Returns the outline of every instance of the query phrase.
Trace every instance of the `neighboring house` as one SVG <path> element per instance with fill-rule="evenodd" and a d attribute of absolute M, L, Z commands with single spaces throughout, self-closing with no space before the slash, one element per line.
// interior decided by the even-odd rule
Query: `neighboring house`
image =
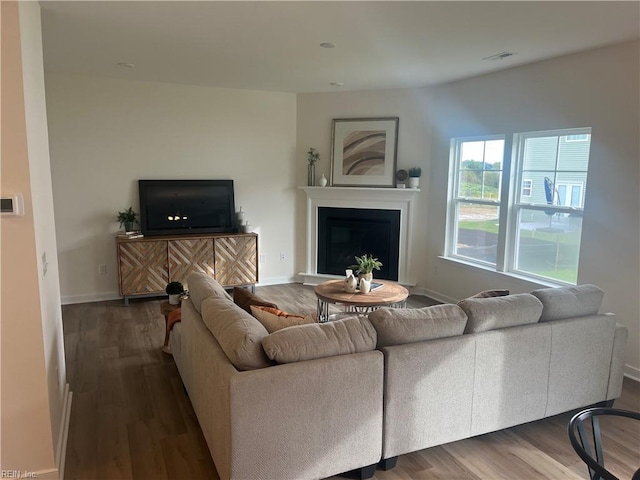
<path fill-rule="evenodd" d="M 60 435 L 69 412 L 59 303 L 103 300 L 117 297 L 114 233 L 116 211 L 137 203 L 136 181 L 141 178 L 233 178 L 236 182 L 236 206 L 243 206 L 252 225 L 257 225 L 265 261 L 260 270 L 263 283 L 293 282 L 304 268 L 306 238 L 303 194 L 296 188 L 306 182 L 305 151 L 314 145 L 321 154 L 316 173 L 329 173 L 332 118 L 399 116 L 399 166 L 422 165 L 423 176 L 415 214 L 413 272 L 417 292 L 452 302 L 489 287 L 509 288 L 513 292 L 533 290 L 541 284 L 444 259 L 448 163 L 452 138 L 591 126 L 588 189 L 584 173 L 561 174 L 555 182 L 556 201 L 564 205 L 585 206 L 578 283 L 595 283 L 606 291 L 602 309 L 615 312 L 630 331 L 626 373 L 640 379 L 639 224 L 638 214 L 639 46 L 637 41 L 582 52 L 482 76 L 432 87 L 360 92 L 301 94 L 224 89 L 43 73 L 38 3 L 21 2 L 19 19 L 17 3 L 2 1 L 2 190 L 19 187 L 24 194 L 27 214 L 18 221 L 2 219 L 2 466 L 24 465 L 39 471 L 39 478 L 58 478 Z M 561 161 L 583 162 L 584 139 L 564 138 L 559 145 Z M 525 176 L 532 199 L 544 196 L 544 172 Z M 107 264 L 107 275 L 100 275 L 97 265 Z"/>

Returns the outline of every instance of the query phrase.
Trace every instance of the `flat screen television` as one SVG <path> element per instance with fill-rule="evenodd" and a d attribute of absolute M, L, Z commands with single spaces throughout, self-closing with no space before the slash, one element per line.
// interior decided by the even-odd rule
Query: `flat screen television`
<path fill-rule="evenodd" d="M 190 234 L 205 233 L 236 233 L 237 229 L 234 200 L 234 191 L 233 180 L 139 180 L 140 214 L 140 221 L 142 233 L 149 236 L 158 235 Z"/>

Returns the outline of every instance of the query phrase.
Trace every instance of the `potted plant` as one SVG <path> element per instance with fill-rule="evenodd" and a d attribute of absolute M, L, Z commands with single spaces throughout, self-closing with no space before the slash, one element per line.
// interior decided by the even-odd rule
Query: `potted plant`
<path fill-rule="evenodd" d="M 315 164 L 320 159 L 320 155 L 315 148 L 311 147 L 307 153 L 308 157 L 308 186 L 315 186 Z"/>
<path fill-rule="evenodd" d="M 409 168 L 408 173 L 409 176 L 408 183 L 409 188 L 418 188 L 419 186 L 419 179 L 421 175 L 421 168 L 419 167 L 411 167 L 413 168 Z"/>
<path fill-rule="evenodd" d="M 165 291 L 169 296 L 169 303 L 172 305 L 178 305 L 180 302 L 180 298 L 184 292 L 184 287 L 182 283 L 177 281 L 173 281 L 166 285 Z"/>
<path fill-rule="evenodd" d="M 126 231 L 132 231 L 135 223 L 138 223 L 137 216 L 137 212 L 133 211 L 132 207 L 127 208 L 129 209 L 118 212 L 117 220 L 119 221 L 121 229 L 123 226 Z"/>
<path fill-rule="evenodd" d="M 368 281 L 371 281 L 373 277 L 373 270 L 380 270 L 383 264 L 378 259 L 373 257 L 373 255 L 365 254 L 361 256 L 355 256 L 356 264 L 349 267 L 350 268 L 354 268 L 359 275 L 359 279 L 363 278 Z"/>

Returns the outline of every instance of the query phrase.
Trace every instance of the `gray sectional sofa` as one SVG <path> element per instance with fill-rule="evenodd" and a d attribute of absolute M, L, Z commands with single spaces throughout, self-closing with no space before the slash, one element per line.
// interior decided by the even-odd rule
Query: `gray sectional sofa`
<path fill-rule="evenodd" d="M 527 294 L 465 300 L 456 305 L 443 305 L 414 310 L 380 309 L 366 317 L 351 317 L 328 323 L 293 326 L 270 334 L 256 319 L 238 306 L 214 280 L 196 273 L 188 279 L 190 298 L 182 303 L 182 322 L 175 326 L 170 343 L 175 360 L 221 479 L 293 479 L 322 478 L 359 468 L 362 476 L 371 476 L 378 461 L 383 468 L 392 468 L 398 455 L 524 423 L 596 403 L 611 401 L 621 395 L 624 348 L 628 332 L 609 314 L 598 314 L 603 291 L 591 285 L 541 290 Z"/>

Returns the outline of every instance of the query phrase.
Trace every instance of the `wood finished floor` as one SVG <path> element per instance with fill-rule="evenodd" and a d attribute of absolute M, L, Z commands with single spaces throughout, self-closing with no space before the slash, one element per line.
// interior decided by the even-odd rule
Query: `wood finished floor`
<path fill-rule="evenodd" d="M 63 306 L 63 319 L 68 379 L 73 396 L 65 473 L 65 480 L 174 479 L 178 480 L 219 479 L 188 397 L 183 392 L 180 378 L 172 357 L 161 352 L 164 335 L 164 320 L 159 311 L 159 300 L 134 300 L 128 308 L 116 301 Z M 375 478 L 382 480 L 430 479 L 587 479 L 586 469 L 569 445 L 565 427 L 572 414 L 563 414 L 551 418 L 401 456 L 394 470 L 376 472 Z M 608 420 L 604 425 L 607 463 L 619 478 L 629 478 L 640 463 L 640 426 L 620 420 Z M 313 288 L 292 284 L 257 288 L 257 292 L 290 312 L 310 313 L 316 310 Z M 615 407 L 640 411 L 640 384 L 625 378 L 622 396 Z M 426 297 L 411 296 L 408 303 L 410 309 L 432 304 Z"/>

